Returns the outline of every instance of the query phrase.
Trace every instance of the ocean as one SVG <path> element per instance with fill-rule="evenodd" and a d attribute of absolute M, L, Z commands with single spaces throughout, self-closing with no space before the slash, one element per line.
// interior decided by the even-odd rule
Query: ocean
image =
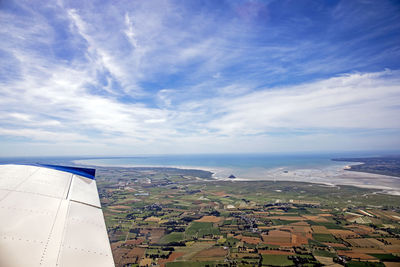
<path fill-rule="evenodd" d="M 275 155 L 269 154 L 222 154 L 218 155 L 213 154 L 209 155 L 159 155 L 145 156 L 123 157 L 98 158 L 78 160 L 73 162 L 86 165 L 103 166 L 127 166 L 136 167 L 140 166 L 153 167 L 190 167 L 213 168 L 251 169 L 256 168 L 272 169 L 273 168 L 296 168 L 300 167 L 315 168 L 336 165 L 339 163 L 331 160 L 334 155 L 285 155 L 279 154 Z M 343 162 L 338 164 L 343 165 Z"/>
<path fill-rule="evenodd" d="M 214 177 L 220 179 L 228 178 L 231 174 L 240 179 L 270 179 L 267 177 L 280 173 L 284 174 L 298 170 L 342 170 L 347 163 L 345 162 L 338 162 L 330 160 L 336 155 L 330 154 L 289 155 L 277 154 L 224 154 L 214 155 L 159 155 L 147 156 L 125 157 L 99 158 L 75 160 L 75 164 L 95 166 L 132 167 L 171 167 L 186 168 L 208 170 L 214 173 Z"/>
<path fill-rule="evenodd" d="M 233 175 L 236 180 L 265 180 L 282 181 L 307 182 L 323 184 L 327 186 L 350 185 L 383 190 L 390 194 L 400 194 L 400 179 L 393 177 L 364 173 L 348 171 L 344 170 L 344 166 L 358 164 L 354 162 L 333 161 L 332 158 L 347 157 L 361 157 L 376 156 L 376 154 L 356 153 L 332 153 L 330 154 L 248 154 L 192 155 L 161 155 L 126 157 L 110 157 L 73 160 L 75 164 L 86 166 L 131 167 L 173 167 L 191 169 L 198 169 L 211 171 L 215 179 L 233 181 L 228 177 Z"/>
<path fill-rule="evenodd" d="M 25 158 L 0 158 L 0 163 L 20 163 L 24 164 L 35 163 L 41 163 L 65 165 L 78 165 L 84 167 L 171 167 L 190 169 L 197 169 L 211 171 L 215 179 L 233 181 L 228 177 L 233 175 L 236 180 L 266 180 L 283 181 L 308 182 L 324 184 L 328 186 L 349 185 L 379 189 L 382 189 L 389 193 L 396 194 L 400 194 L 400 179 L 395 177 L 349 171 L 344 170 L 344 166 L 358 164 L 355 162 L 332 161 L 331 159 L 344 157 L 348 158 L 355 157 L 360 157 L 377 156 L 376 153 L 331 153 L 329 154 L 237 154 L 183 155 L 145 155 L 125 157 L 47 157 Z"/>

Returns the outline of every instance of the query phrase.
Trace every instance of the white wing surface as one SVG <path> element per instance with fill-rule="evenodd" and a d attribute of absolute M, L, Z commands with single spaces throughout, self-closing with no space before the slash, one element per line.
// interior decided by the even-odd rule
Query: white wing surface
<path fill-rule="evenodd" d="M 92 174 L 86 173 L 80 169 L 59 166 L 43 165 L 34 166 L 26 165 L 0 165 L 0 267 L 39 266 L 114 266 L 111 250 L 94 177 L 94 169 Z"/>

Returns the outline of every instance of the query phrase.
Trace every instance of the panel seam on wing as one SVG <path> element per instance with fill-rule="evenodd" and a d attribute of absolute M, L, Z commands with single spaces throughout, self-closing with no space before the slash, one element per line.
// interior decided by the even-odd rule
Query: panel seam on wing
<path fill-rule="evenodd" d="M 69 215 L 70 211 L 70 201 L 68 201 L 68 206 L 66 216 L 66 220 L 65 218 L 63 229 L 61 240 L 59 248 L 56 262 L 56 266 L 59 266 L 59 262 L 61 251 L 61 247 L 65 246 L 64 245 L 65 232 L 66 232 L 67 219 Z M 73 178 L 72 176 L 72 178 L 71 181 Z"/>
<path fill-rule="evenodd" d="M 55 217 L 54 218 L 52 226 L 46 242 L 39 265 L 43 265 L 42 264 L 44 260 L 45 255 L 46 256 L 47 247 L 50 241 L 53 231 L 55 223 L 57 219 L 58 214 L 61 206 L 61 200 L 60 200 Z"/>
<path fill-rule="evenodd" d="M 69 194 L 72 187 L 72 183 L 74 178 L 74 174 L 71 174 L 70 182 L 68 188 L 67 194 L 66 195 L 66 199 L 69 199 Z"/>
<path fill-rule="evenodd" d="M 39 214 L 47 215 L 51 215 L 54 213 L 50 211 L 44 211 L 28 209 L 18 208 L 14 207 L 0 206 L 1 209 L 6 209 L 20 211 L 29 212 Z"/>
<path fill-rule="evenodd" d="M 0 235 L 0 239 L 16 241 L 23 241 L 31 243 L 38 243 L 42 244 L 45 242 L 43 241 L 42 241 L 34 239 L 28 239 L 20 237 L 13 236 L 7 235 L 2 235 L 1 237 Z"/>
<path fill-rule="evenodd" d="M 40 193 L 27 191 L 14 189 L 9 190 L 7 189 L 3 189 L 1 190 L 8 191 L 9 191 L 5 197 L 1 200 L 0 201 L 1 201 L 6 197 L 12 192 L 26 193 L 29 194 L 42 196 L 51 198 L 60 199 L 64 199 L 53 195 L 51 195 Z"/>
<path fill-rule="evenodd" d="M 37 169 L 27 176 L 26 179 L 25 179 L 22 181 L 6 194 L 4 196 L 1 200 L 0 198 L 0 202 L 4 200 L 11 192 L 16 191 L 16 189 L 22 185 L 24 183 L 32 176 L 41 169 L 39 168 Z"/>
<path fill-rule="evenodd" d="M 73 202 L 85 205 L 99 209 L 100 209 L 102 208 L 95 205 L 79 201 L 70 199 L 70 201 L 74 201 Z"/>

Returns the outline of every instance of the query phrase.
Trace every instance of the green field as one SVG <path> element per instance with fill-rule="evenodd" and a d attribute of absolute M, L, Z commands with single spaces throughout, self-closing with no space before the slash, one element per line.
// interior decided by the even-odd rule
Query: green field
<path fill-rule="evenodd" d="M 294 264 L 292 260 L 289 260 L 287 256 L 283 255 L 263 255 L 262 258 L 262 265 L 266 265 L 281 266 L 290 266 Z"/>
<path fill-rule="evenodd" d="M 192 222 L 185 232 L 186 236 L 192 238 L 192 237 L 196 237 L 200 238 L 209 235 L 216 235 L 220 234 L 218 228 L 213 227 L 213 223 L 207 222 Z"/>
<path fill-rule="evenodd" d="M 315 234 L 315 233 L 311 236 L 313 236 L 313 239 L 319 242 L 332 242 L 334 243 L 338 241 L 335 239 L 333 235 L 329 234 Z"/>
<path fill-rule="evenodd" d="M 315 225 L 324 226 L 329 229 L 346 229 L 343 227 L 339 224 L 338 224 L 331 222 L 320 222 L 306 221 L 311 225 Z"/>
<path fill-rule="evenodd" d="M 382 261 L 395 262 L 400 262 L 400 257 L 390 254 L 368 254 L 375 257 Z"/>
<path fill-rule="evenodd" d="M 325 250 L 314 250 L 313 253 L 314 256 L 330 257 L 334 258 L 333 257 L 337 255 L 335 254 Z"/>
<path fill-rule="evenodd" d="M 160 244 L 167 244 L 176 242 L 180 242 L 184 240 L 184 233 L 182 232 L 173 232 L 169 234 L 162 237 L 160 241 Z"/>
<path fill-rule="evenodd" d="M 313 256 L 336 257 L 339 250 L 352 249 L 344 239 L 328 234 L 314 234 L 301 245 L 290 248 L 298 254 L 292 256 L 284 255 L 263 255 L 259 250 L 288 250 L 277 245 L 260 242 L 250 237 L 264 238 L 270 231 L 279 229 L 295 233 L 303 226 L 308 227 L 315 225 L 325 226 L 329 229 L 350 229 L 345 226 L 352 223 L 346 218 L 349 213 L 359 213 L 359 209 L 382 213 L 382 217 L 372 218 L 370 226 L 385 233 L 373 238 L 396 238 L 400 228 L 399 221 L 391 219 L 392 214 L 400 215 L 400 196 L 385 195 L 370 189 L 357 188 L 349 186 L 329 187 L 314 184 L 279 181 L 229 181 L 207 180 L 188 176 L 186 171 L 181 172 L 177 169 L 169 170 L 153 168 L 118 168 L 100 169 L 98 184 L 100 197 L 110 239 L 113 244 L 113 253 L 116 258 L 117 267 L 124 267 L 124 262 L 130 261 L 136 267 L 143 258 L 152 258 L 154 263 L 170 255 L 176 261 L 165 264 L 168 266 L 256 266 L 260 264 L 272 266 L 321 266 Z M 373 255 L 383 262 L 397 262 L 399 258 L 390 254 Z M 218 216 L 219 223 L 195 221 L 205 216 Z M 148 248 L 142 257 L 129 256 L 128 250 L 135 249 L 138 254 L 144 248 Z M 350 267 L 383 265 L 361 263 L 353 261 L 348 263 Z M 306 214 L 326 219 L 317 222 L 301 217 Z M 324 242 L 343 244 L 350 247 L 327 247 Z M 298 221 L 286 220 L 288 216 L 297 217 Z M 157 218 L 158 222 L 145 219 L 150 217 Z M 127 239 L 132 240 L 132 244 L 121 242 Z M 291 202 L 291 199 L 303 201 L 300 203 Z M 226 250 L 227 254 L 221 253 L 222 248 Z M 384 225 L 390 225 L 390 230 Z"/>
<path fill-rule="evenodd" d="M 349 261 L 351 262 L 347 262 L 345 266 L 348 267 L 383 267 L 386 266 L 382 263 L 380 262 L 374 263 L 376 262 L 365 262 L 353 261 Z"/>

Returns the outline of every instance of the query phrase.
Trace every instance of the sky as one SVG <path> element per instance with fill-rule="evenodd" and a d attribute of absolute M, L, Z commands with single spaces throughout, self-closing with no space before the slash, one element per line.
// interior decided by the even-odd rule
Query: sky
<path fill-rule="evenodd" d="M 221 153 L 271 153 L 350 151 L 400 151 L 400 2 L 384 0 L 325 0 L 270 0 L 195 0 L 63 1 L 21 1 L 1 0 L 0 6 L 0 156 L 31 156 L 172 154 Z"/>

